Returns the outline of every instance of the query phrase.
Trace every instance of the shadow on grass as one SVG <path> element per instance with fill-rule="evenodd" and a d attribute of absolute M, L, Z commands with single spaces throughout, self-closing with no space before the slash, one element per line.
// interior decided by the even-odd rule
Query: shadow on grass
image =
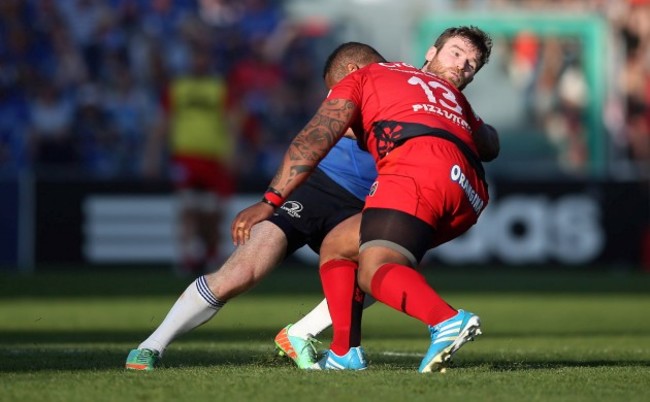
<path fill-rule="evenodd" d="M 32 348 L 25 348 L 4 350 L 0 348 L 0 373 L 12 373 L 50 371 L 69 371 L 108 370 L 123 369 L 129 349 L 125 347 L 124 351 L 116 351 L 114 347 L 110 349 L 92 348 L 65 348 L 49 349 L 36 346 Z M 214 351 L 186 350 L 169 352 L 161 362 L 160 368 L 166 368 L 236 366 L 250 366 L 287 367 L 293 365 L 290 361 L 275 355 L 270 344 L 268 353 L 241 349 L 225 351 Z"/>
<path fill-rule="evenodd" d="M 435 288 L 449 292 L 496 292 L 500 293 L 515 292 L 556 293 L 560 292 L 583 293 L 617 293 L 646 294 L 650 286 L 650 275 L 631 270 L 616 270 L 610 271 L 586 269 L 579 270 L 531 268 L 509 269 L 500 267 L 493 269 L 481 268 L 473 269 L 469 268 L 427 269 L 422 271 Z M 167 270 L 109 269 L 87 269 L 72 271 L 38 271 L 32 275 L 9 274 L 0 271 L 0 300 L 16 298 L 64 298 L 146 296 L 168 296 L 174 299 L 192 282 L 193 278 L 178 278 Z M 258 294 L 322 294 L 317 268 L 305 266 L 281 266 L 251 292 Z"/>
<path fill-rule="evenodd" d="M 4 331 L 0 334 L 0 373 L 34 372 L 52 370 L 74 371 L 122 369 L 128 350 L 137 346 L 148 334 L 140 331 L 50 331 L 46 332 Z M 225 328 L 213 331 L 198 331 L 184 336 L 167 351 L 162 367 L 167 368 L 237 366 L 291 367 L 292 363 L 288 359 L 280 358 L 275 355 L 272 341 L 277 331 L 266 328 Z M 469 359 L 465 357 L 453 368 L 464 369 L 480 369 L 490 371 L 525 371 L 530 370 L 587 367 L 650 367 L 650 361 L 596 359 L 592 360 L 558 360 L 530 361 L 477 358 Z M 415 354 L 407 356 L 383 354 L 379 351 L 369 353 L 370 366 L 382 370 L 416 370 L 421 358 Z M 422 338 L 411 333 L 406 337 L 391 335 L 370 334 L 366 339 L 393 340 Z M 201 350 L 194 346 L 188 348 L 182 344 L 189 341 L 210 345 L 208 350 Z M 577 336 L 589 337 L 594 334 L 587 331 L 583 334 L 545 334 L 552 337 Z M 513 338 L 541 335 L 536 333 L 531 335 L 513 334 L 501 334 Z M 629 331 L 612 334 L 630 335 Z M 240 346 L 243 342 L 252 346 Z"/>
<path fill-rule="evenodd" d="M 469 359 L 464 355 L 463 361 L 451 362 L 450 369 L 481 369 L 489 371 L 521 371 L 554 369 L 588 367 L 650 367 L 650 362 L 643 360 L 606 360 L 602 359 L 588 360 L 560 360 L 528 361 L 500 359 Z M 369 366 L 386 369 L 402 369 L 407 370 L 417 368 L 420 363 L 422 356 L 408 356 L 381 355 L 377 356 L 369 356 Z"/>
<path fill-rule="evenodd" d="M 0 349 L 17 345 L 22 347 L 26 345 L 48 347 L 52 345 L 71 344 L 85 345 L 106 343 L 111 344 L 120 343 L 137 344 L 146 338 L 152 332 L 144 331 L 57 330 L 44 331 L 3 330 L 0 334 Z M 223 342 L 243 342 L 262 343 L 267 342 L 271 344 L 279 329 L 247 327 L 243 328 L 223 327 L 216 329 L 201 329 L 184 335 L 179 339 L 183 341 L 216 343 Z M 516 333 L 510 332 L 490 333 L 480 339 L 503 339 L 552 338 L 557 339 L 581 337 L 586 339 L 607 336 L 646 336 L 647 332 L 643 329 L 634 330 L 626 329 L 599 330 L 596 332 L 586 329 L 582 331 L 571 331 L 557 332 L 536 330 L 529 333 Z M 425 331 L 418 333 L 411 331 L 399 331 L 392 329 L 383 333 L 367 331 L 362 337 L 366 341 L 412 340 L 426 342 L 428 335 Z M 324 341 L 328 341 L 330 337 L 330 331 L 320 334 Z"/>
<path fill-rule="evenodd" d="M 66 348 L 48 349 L 35 346 L 17 349 L 0 349 L 0 373 L 19 373 L 47 371 L 82 371 L 119 370 L 123 368 L 128 349 L 116 351 L 114 347 L 110 349 L 92 348 Z M 273 352 L 273 347 L 269 345 L 268 351 L 253 350 L 238 348 L 229 350 L 203 351 L 194 349 L 190 350 L 181 350 L 177 349 L 168 351 L 158 368 L 163 369 L 234 367 L 246 368 L 273 367 L 283 368 L 294 367 L 288 359 L 279 357 Z M 590 368 L 609 367 L 613 368 L 636 367 L 650 367 L 650 361 L 612 360 L 581 360 L 510 361 L 509 360 L 465 360 L 450 367 L 455 370 L 476 369 L 487 371 L 509 372 L 571 368 Z M 420 361 L 420 357 L 408 356 L 371 355 L 369 357 L 369 368 L 384 371 L 398 370 L 415 371 Z"/>

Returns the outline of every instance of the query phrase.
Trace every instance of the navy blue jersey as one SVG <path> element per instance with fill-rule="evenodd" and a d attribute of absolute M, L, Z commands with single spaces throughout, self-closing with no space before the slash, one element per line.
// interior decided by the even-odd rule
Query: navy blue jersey
<path fill-rule="evenodd" d="M 318 166 L 326 175 L 339 185 L 347 190 L 358 198 L 364 200 L 368 193 L 371 185 L 376 179 L 377 174 L 374 160 L 370 154 L 360 149 L 356 140 L 343 137 L 337 143 Z"/>

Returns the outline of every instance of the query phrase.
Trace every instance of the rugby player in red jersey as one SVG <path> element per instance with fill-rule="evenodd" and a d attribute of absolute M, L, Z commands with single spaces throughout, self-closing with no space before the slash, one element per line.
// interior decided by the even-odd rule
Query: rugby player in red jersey
<path fill-rule="evenodd" d="M 350 127 L 357 134 L 360 145 L 373 155 L 379 175 L 366 200 L 361 222 L 358 272 L 354 275 L 356 264 L 322 264 L 321 277 L 332 317 L 335 335 L 330 349 L 319 363 L 319 368 L 362 369 L 366 367 L 362 349 L 348 339 L 340 342 L 336 334 L 339 311 L 350 313 L 350 307 L 339 309 L 337 304 L 359 299 L 362 291 L 370 294 L 376 299 L 425 323 L 430 331 L 431 344 L 419 367 L 420 373 L 442 369 L 460 347 L 480 333 L 480 318 L 473 313 L 455 309 L 442 299 L 415 268 L 427 250 L 455 238 L 474 225 L 489 200 L 481 159 L 492 160 L 499 152 L 497 132 L 477 116 L 461 91 L 489 59 L 492 43 L 488 35 L 476 27 L 448 28 L 429 50 L 424 71 L 405 63 L 381 63 L 371 64 L 349 75 L 336 84 L 315 115 L 291 143 L 283 161 L 262 201 L 240 212 L 233 222 L 231 229 L 234 244 L 244 244 L 251 226 L 264 219 L 302 182 Z M 342 290 L 340 283 L 356 277 L 359 285 L 351 299 L 349 285 Z M 479 149 L 494 149 L 493 155 L 479 155 Z M 347 291 L 347 299 L 336 296 Z M 346 322 L 359 326 L 348 318 Z"/>

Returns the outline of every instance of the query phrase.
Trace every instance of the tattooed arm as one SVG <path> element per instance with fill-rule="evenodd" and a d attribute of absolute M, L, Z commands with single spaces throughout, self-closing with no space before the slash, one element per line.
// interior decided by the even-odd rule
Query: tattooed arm
<path fill-rule="evenodd" d="M 231 226 L 231 235 L 235 245 L 244 244 L 249 237 L 251 226 L 269 217 L 275 208 L 281 206 L 284 201 L 302 182 L 306 180 L 313 170 L 335 144 L 346 132 L 357 113 L 357 107 L 351 102 L 344 99 L 325 100 L 314 116 L 292 141 L 272 181 L 265 197 L 262 201 L 240 212 L 234 220 Z"/>
<path fill-rule="evenodd" d="M 292 141 L 276 174 L 270 186 L 279 191 L 286 198 L 300 183 L 306 179 L 311 172 L 335 144 L 346 132 L 354 116 L 356 108 L 352 102 L 342 99 L 326 100 L 311 120 Z"/>

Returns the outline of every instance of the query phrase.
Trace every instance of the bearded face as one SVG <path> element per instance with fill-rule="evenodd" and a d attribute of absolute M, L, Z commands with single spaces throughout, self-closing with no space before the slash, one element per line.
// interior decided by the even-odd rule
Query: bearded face
<path fill-rule="evenodd" d="M 460 37 L 452 37 L 439 50 L 434 48 L 429 52 L 432 56 L 425 69 L 430 72 L 446 80 L 456 87 L 461 90 L 472 81 L 474 76 L 478 69 L 479 54 L 475 47 L 468 41 Z"/>

